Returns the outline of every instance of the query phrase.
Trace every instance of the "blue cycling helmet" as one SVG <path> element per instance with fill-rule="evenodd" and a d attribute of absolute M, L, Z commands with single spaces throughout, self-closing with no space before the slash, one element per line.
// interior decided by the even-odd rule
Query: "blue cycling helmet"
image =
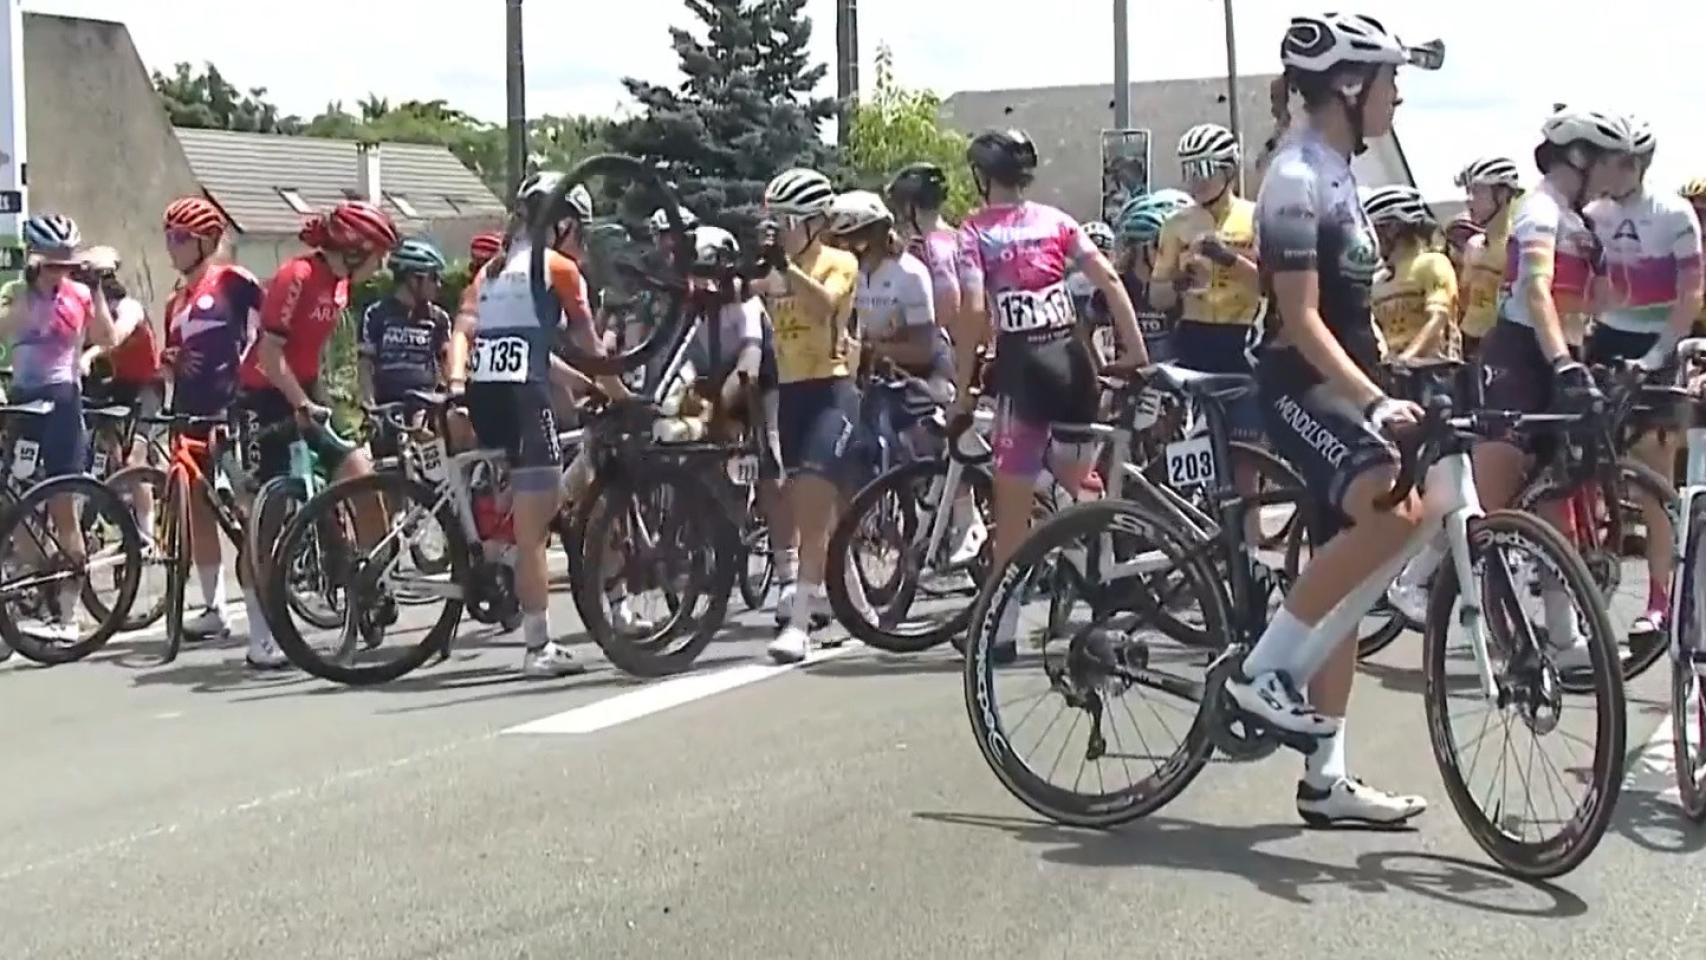
<path fill-rule="evenodd" d="M 1153 243 L 1158 239 L 1162 226 L 1174 213 L 1194 202 L 1190 196 L 1182 191 L 1169 188 L 1145 195 L 1133 197 L 1125 203 L 1115 218 L 1115 228 L 1121 240 L 1128 243 L 1143 244 Z"/>
<path fill-rule="evenodd" d="M 75 251 L 82 243 L 81 233 L 76 223 L 69 217 L 57 214 L 33 216 L 24 222 L 20 231 L 26 248 L 31 253 L 40 255 L 50 262 L 70 262 L 75 260 Z"/>
<path fill-rule="evenodd" d="M 412 238 L 403 241 L 391 254 L 389 260 L 389 267 L 392 273 L 399 276 L 410 274 L 430 274 L 441 275 L 446 272 L 448 265 L 444 256 L 432 242 L 424 239 Z"/>

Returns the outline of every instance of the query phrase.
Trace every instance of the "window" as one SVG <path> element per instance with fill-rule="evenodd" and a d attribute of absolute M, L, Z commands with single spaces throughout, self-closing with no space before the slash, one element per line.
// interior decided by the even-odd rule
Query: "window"
<path fill-rule="evenodd" d="M 395 194 L 389 194 L 388 197 L 396 208 L 406 217 L 410 219 L 421 219 L 421 216 L 409 201 L 406 196 Z"/>
<path fill-rule="evenodd" d="M 314 209 L 301 196 L 295 189 L 279 188 L 278 192 L 281 197 L 294 212 L 304 215 L 314 214 Z"/>

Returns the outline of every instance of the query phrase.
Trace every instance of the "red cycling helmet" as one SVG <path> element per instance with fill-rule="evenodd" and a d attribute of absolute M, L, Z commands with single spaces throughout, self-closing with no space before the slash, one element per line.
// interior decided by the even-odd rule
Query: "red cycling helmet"
<path fill-rule="evenodd" d="M 196 237 L 219 238 L 226 229 L 225 219 L 216 206 L 202 197 L 187 197 L 175 201 L 166 208 L 164 214 L 164 227 L 170 230 L 183 230 Z"/>
<path fill-rule="evenodd" d="M 375 205 L 364 201 L 344 201 L 325 216 L 323 238 L 329 248 L 342 251 L 388 252 L 396 247 L 400 240 L 399 232 L 390 217 Z"/>
<path fill-rule="evenodd" d="M 478 233 L 471 240 L 469 251 L 471 259 L 477 262 L 489 261 L 501 252 L 503 244 L 503 237 L 501 233 L 494 231 Z"/>

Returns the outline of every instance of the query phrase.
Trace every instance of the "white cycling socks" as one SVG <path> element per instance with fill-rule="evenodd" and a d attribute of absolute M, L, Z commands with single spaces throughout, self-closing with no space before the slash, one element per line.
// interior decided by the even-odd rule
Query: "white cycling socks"
<path fill-rule="evenodd" d="M 1346 757 L 1346 718 L 1337 718 L 1337 725 L 1333 734 L 1320 740 L 1314 751 L 1306 756 L 1304 779 L 1312 787 L 1323 789 L 1330 787 L 1339 780 L 1348 777 Z"/>
<path fill-rule="evenodd" d="M 1405 586 L 1422 586 L 1430 579 L 1448 553 L 1443 532 L 1427 544 L 1404 568 L 1398 575 L 1397 582 Z"/>
<path fill-rule="evenodd" d="M 205 606 L 211 609 L 222 611 L 227 599 L 222 563 L 208 566 L 197 566 L 196 570 Z"/>
<path fill-rule="evenodd" d="M 524 612 L 522 622 L 525 646 L 530 651 L 542 650 L 550 641 L 550 636 L 548 611 L 543 610 L 536 612 Z"/>
<path fill-rule="evenodd" d="M 257 595 L 252 587 L 244 587 L 243 593 L 248 632 L 251 650 L 258 649 L 271 641 L 270 627 L 267 622 Z"/>
<path fill-rule="evenodd" d="M 1254 647 L 1244 660 L 1242 667 L 1243 673 L 1252 679 L 1267 673 L 1282 670 L 1289 670 L 1296 651 L 1309 637 L 1314 626 L 1303 622 L 1282 606 L 1275 614 Z"/>

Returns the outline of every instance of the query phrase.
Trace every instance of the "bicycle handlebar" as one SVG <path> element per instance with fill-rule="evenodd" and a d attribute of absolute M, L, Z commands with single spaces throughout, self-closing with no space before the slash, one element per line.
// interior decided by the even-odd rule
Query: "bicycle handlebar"
<path fill-rule="evenodd" d="M 1451 416 L 1451 400 L 1444 396 L 1434 396 L 1426 406 L 1421 424 L 1398 439 L 1399 467 L 1392 489 L 1375 500 L 1376 508 L 1383 511 L 1393 510 L 1413 493 L 1427 470 L 1438 457 L 1428 455 L 1453 435 L 1462 434 L 1478 437 L 1492 437 L 1526 429 L 1555 430 L 1580 424 L 1590 419 L 1591 414 L 1533 414 L 1504 410 L 1478 410 L 1460 418 Z"/>

